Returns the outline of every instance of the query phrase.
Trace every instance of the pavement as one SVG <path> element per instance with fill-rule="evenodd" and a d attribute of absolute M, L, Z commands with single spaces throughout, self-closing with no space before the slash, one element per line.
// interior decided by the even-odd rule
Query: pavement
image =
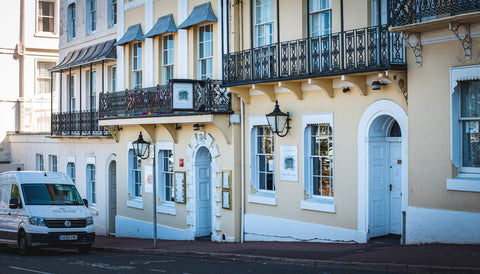
<path fill-rule="evenodd" d="M 193 241 L 157 240 L 157 248 L 153 249 L 153 239 L 144 239 L 97 236 L 92 249 L 96 251 L 123 253 L 150 254 L 156 254 L 164 256 L 176 256 L 235 261 L 303 265 L 370 270 L 393 272 L 422 273 L 480 273 L 480 245 L 431 244 L 413 245 L 401 245 L 387 241 L 377 241 L 364 244 L 293 242 L 254 242 L 236 243 L 214 242 L 201 240 Z"/>

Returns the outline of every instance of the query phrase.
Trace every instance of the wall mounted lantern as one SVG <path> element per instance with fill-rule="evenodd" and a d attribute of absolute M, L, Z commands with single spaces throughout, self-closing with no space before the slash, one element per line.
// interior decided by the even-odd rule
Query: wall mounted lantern
<path fill-rule="evenodd" d="M 289 112 L 285 113 L 281 111 L 278 104 L 278 100 L 277 99 L 273 112 L 266 114 L 266 117 L 269 125 L 272 132 L 277 134 L 279 137 L 283 137 L 287 135 L 289 131 L 290 128 L 289 123 L 290 119 L 289 116 Z"/>
<path fill-rule="evenodd" d="M 381 81 L 376 80 L 372 82 L 372 90 L 379 90 L 381 89 L 381 85 L 385 85 L 380 82 Z"/>
<path fill-rule="evenodd" d="M 149 156 L 149 146 L 150 144 L 144 140 L 141 131 L 138 138 L 138 139 L 132 143 L 135 156 L 140 158 L 143 159 L 147 159 Z M 147 156 L 143 156 L 145 155 L 147 150 L 148 150 Z"/>

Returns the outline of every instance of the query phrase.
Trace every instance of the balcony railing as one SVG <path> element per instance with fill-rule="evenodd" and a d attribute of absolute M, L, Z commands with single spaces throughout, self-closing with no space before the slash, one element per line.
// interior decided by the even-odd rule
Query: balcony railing
<path fill-rule="evenodd" d="M 98 123 L 99 111 L 75 111 L 73 112 L 52 113 L 52 117 L 51 134 L 58 136 L 107 136 L 111 134 L 102 126 L 99 126 Z"/>
<path fill-rule="evenodd" d="M 223 86 L 229 86 L 269 81 L 289 80 L 299 78 L 316 77 L 349 73 L 373 71 L 388 69 L 397 69 L 402 70 L 406 69 L 406 60 L 403 42 L 399 34 L 389 33 L 388 27 L 384 25 L 358 29 L 326 35 L 278 43 L 237 52 L 225 54 L 223 58 L 224 74 Z"/>
<path fill-rule="evenodd" d="M 231 106 L 231 95 L 225 89 L 220 87 L 222 81 L 216 80 L 208 80 L 204 81 L 193 81 L 193 109 L 173 109 L 173 103 L 172 86 L 168 85 L 145 88 L 137 90 L 127 90 L 120 92 L 100 93 L 100 118 L 128 117 L 143 116 L 156 116 L 179 115 L 202 114 L 212 113 L 217 114 L 223 114 L 232 113 Z"/>
<path fill-rule="evenodd" d="M 393 26 L 401 26 L 415 23 L 422 22 L 444 17 L 473 12 L 480 11 L 480 1 L 476 0 L 389 0 L 390 12 L 390 24 Z"/>

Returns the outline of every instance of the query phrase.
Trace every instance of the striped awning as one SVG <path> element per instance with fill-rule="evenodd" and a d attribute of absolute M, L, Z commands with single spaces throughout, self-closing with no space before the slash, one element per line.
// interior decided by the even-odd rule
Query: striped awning
<path fill-rule="evenodd" d="M 96 44 L 83 48 L 77 49 L 73 51 L 68 52 L 64 59 L 57 65 L 49 70 L 54 72 L 79 66 L 97 62 L 104 60 L 116 60 L 116 48 L 114 45 L 116 41 L 115 39 Z"/>

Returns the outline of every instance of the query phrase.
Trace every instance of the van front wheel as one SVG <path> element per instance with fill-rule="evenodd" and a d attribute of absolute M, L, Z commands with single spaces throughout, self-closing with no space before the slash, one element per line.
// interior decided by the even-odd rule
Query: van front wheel
<path fill-rule="evenodd" d="M 18 241 L 18 247 L 20 255 L 24 256 L 29 255 L 31 251 L 31 247 L 29 243 L 28 244 L 28 239 L 26 234 L 23 230 L 19 232 Z"/>

